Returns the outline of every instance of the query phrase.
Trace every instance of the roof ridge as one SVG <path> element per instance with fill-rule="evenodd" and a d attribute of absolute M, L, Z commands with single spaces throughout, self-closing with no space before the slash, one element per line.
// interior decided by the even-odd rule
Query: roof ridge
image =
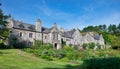
<path fill-rule="evenodd" d="M 23 24 L 35 26 L 36 25 L 32 24 L 20 21 L 16 20 L 15 21 L 20 23 Z"/>

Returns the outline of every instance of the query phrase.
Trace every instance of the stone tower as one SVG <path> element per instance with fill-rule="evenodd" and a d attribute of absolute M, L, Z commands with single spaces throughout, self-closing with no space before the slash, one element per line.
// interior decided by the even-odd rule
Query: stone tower
<path fill-rule="evenodd" d="M 55 22 L 53 26 L 55 28 L 57 28 L 57 24 Z"/>
<path fill-rule="evenodd" d="M 39 19 L 37 19 L 36 24 L 36 30 L 37 32 L 41 32 L 42 24 L 41 25 L 41 20 Z"/>

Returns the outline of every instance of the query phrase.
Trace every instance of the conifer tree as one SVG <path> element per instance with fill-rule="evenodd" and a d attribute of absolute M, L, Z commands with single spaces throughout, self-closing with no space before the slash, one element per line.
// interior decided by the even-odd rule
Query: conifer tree
<path fill-rule="evenodd" d="M 7 27 L 7 23 L 8 25 L 7 19 L 11 16 L 5 15 L 4 14 L 0 6 L 0 41 L 5 41 L 9 36 L 9 29 Z M 1 7 L 1 2 L 0 5 Z"/>

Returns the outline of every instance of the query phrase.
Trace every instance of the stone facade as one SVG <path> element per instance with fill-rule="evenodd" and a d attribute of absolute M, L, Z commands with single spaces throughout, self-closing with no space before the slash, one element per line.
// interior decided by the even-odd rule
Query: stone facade
<path fill-rule="evenodd" d="M 15 37 L 14 36 L 18 38 L 20 42 L 21 41 L 26 41 L 27 45 L 29 46 L 33 44 L 34 44 L 34 40 L 38 40 L 43 42 L 45 43 L 49 43 L 53 44 L 54 47 L 58 49 L 59 49 L 63 46 L 60 45 L 62 45 L 62 41 L 61 40 L 65 41 L 67 45 L 71 45 L 70 44 L 74 46 L 75 45 L 80 46 L 84 43 L 89 43 L 93 42 L 97 44 L 98 42 L 100 45 L 104 45 L 104 40 L 102 36 L 103 35 L 95 34 L 92 32 L 87 32 L 84 36 L 80 33 L 79 29 L 74 29 L 67 31 L 66 32 L 63 28 L 59 29 L 58 28 L 56 23 L 54 23 L 54 25 L 50 28 L 48 28 L 42 27 L 42 23 L 40 19 L 37 19 L 36 24 L 37 25 L 26 24 L 28 23 L 23 23 L 23 22 L 12 19 L 9 19 L 9 22 L 8 27 L 11 28 L 12 32 L 11 33 L 11 37 Z"/>

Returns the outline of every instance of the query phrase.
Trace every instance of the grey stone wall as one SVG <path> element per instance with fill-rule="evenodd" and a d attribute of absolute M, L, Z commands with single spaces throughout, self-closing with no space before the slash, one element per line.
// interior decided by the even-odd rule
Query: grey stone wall
<path fill-rule="evenodd" d="M 44 42 L 45 43 L 50 43 L 54 45 L 57 44 L 57 49 L 60 49 L 61 47 L 61 39 L 62 39 L 67 42 L 66 43 L 68 46 L 69 44 L 76 45 L 80 45 L 80 46 L 84 43 L 89 43 L 93 42 L 97 44 L 98 42 L 100 45 L 104 45 L 104 40 L 102 36 L 101 34 L 99 40 L 97 40 L 93 37 L 94 35 L 94 33 L 92 32 L 88 32 L 83 36 L 78 29 L 76 29 L 72 36 L 70 37 L 72 38 L 64 37 L 62 36 L 59 29 L 58 29 L 56 24 L 55 23 L 51 29 L 50 29 L 49 33 L 42 33 L 42 28 L 41 30 L 42 26 L 40 25 L 42 25 L 40 20 L 37 20 L 35 28 L 35 31 L 30 31 L 22 29 L 18 29 L 13 27 L 14 25 L 14 21 L 13 20 L 9 20 L 9 24 L 8 27 L 12 29 L 12 31 L 11 35 L 15 35 L 19 40 L 23 40 L 33 42 L 34 44 L 34 40 L 39 40 Z M 54 33 L 53 35 L 54 31 L 56 33 L 58 37 L 57 40 L 52 39 L 54 38 Z M 32 33 L 32 37 L 29 37 L 29 33 Z M 20 32 L 22 32 L 22 36 L 20 36 Z M 64 32 L 65 32 L 63 29 L 61 30 Z"/>

